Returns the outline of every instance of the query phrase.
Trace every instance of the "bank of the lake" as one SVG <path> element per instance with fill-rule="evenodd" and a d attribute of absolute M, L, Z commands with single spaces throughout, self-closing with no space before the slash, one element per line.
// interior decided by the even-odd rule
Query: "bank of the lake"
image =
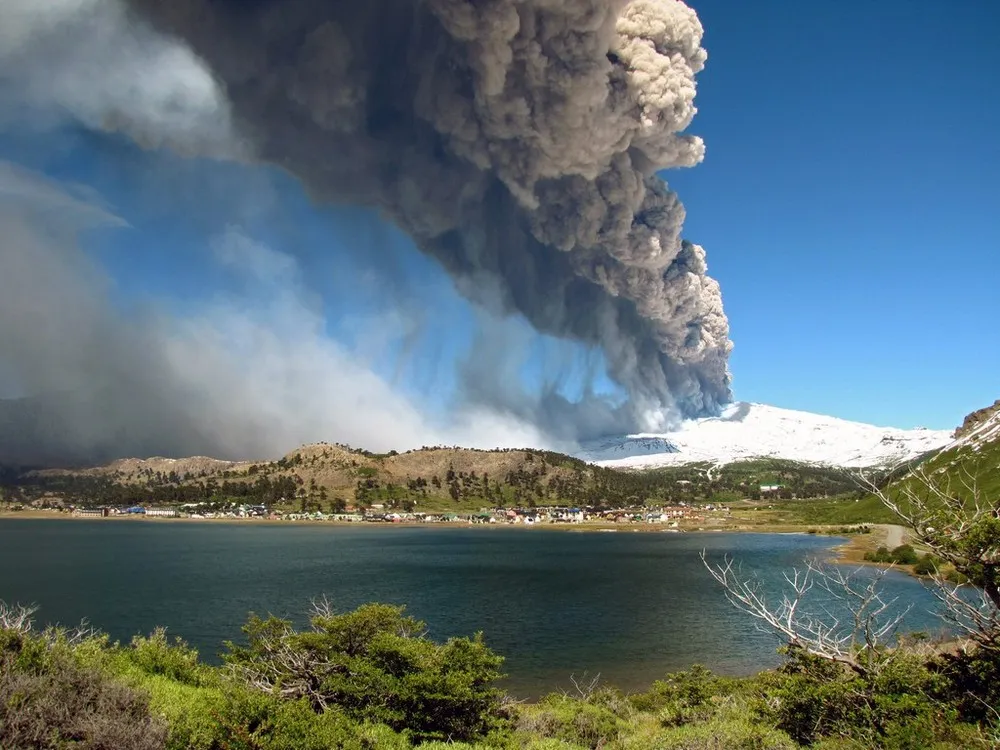
<path fill-rule="evenodd" d="M 777 664 L 776 640 L 758 631 L 751 620 L 732 608 L 701 566 L 701 549 L 715 560 L 729 553 L 775 585 L 782 571 L 812 556 L 827 556 L 842 539 L 803 534 L 634 534 L 630 533 L 576 534 L 533 528 L 530 533 L 486 533 L 467 527 L 398 528 L 387 534 L 379 525 L 287 524 L 125 523 L 85 520 L 70 523 L 25 520 L 0 524 L 0 600 L 40 604 L 42 620 L 74 623 L 84 618 L 120 640 L 163 624 L 213 658 L 224 640 L 236 638 L 249 610 L 299 619 L 310 599 L 326 593 L 342 611 L 370 601 L 406 604 L 412 614 L 426 621 L 434 638 L 484 631 L 488 644 L 506 656 L 511 690 L 524 696 L 568 686 L 570 675 L 595 674 L 626 689 L 642 689 L 664 673 L 701 662 L 722 673 L 746 674 Z M 887 580 L 891 595 L 916 604 L 907 625 L 914 630 L 938 630 L 939 622 L 925 611 L 934 601 L 921 582 L 893 572 Z"/>

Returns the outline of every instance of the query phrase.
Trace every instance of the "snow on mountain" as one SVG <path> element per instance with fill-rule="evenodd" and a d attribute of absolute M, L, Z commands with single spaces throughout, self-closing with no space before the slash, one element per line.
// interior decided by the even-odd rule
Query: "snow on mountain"
<path fill-rule="evenodd" d="M 583 445 L 578 457 L 601 465 L 628 468 L 645 468 L 701 462 L 723 464 L 746 459 L 767 457 L 834 466 L 855 467 L 897 464 L 949 444 L 953 436 L 952 431 L 920 428 L 908 430 L 881 427 L 755 403 L 740 402 L 728 406 L 720 416 L 685 421 L 677 430 L 662 434 L 640 434 L 597 441 Z"/>
<path fill-rule="evenodd" d="M 671 453 L 677 453 L 680 449 L 664 436 L 628 435 L 630 436 L 604 438 L 588 442 L 577 456 L 586 460 L 596 462 L 605 462 L 624 459 L 654 456 Z"/>

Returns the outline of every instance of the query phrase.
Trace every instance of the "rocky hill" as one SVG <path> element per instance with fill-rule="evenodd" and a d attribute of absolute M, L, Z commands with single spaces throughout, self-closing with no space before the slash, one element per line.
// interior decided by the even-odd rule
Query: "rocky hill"
<path fill-rule="evenodd" d="M 333 506 L 382 504 L 389 507 L 464 508 L 503 504 L 539 504 L 551 502 L 600 502 L 612 496 L 623 497 L 632 486 L 645 483 L 642 477 L 589 466 L 585 462 L 565 455 L 535 450 L 480 450 L 446 447 L 428 447 L 403 453 L 377 454 L 340 445 L 322 443 L 303 446 L 276 461 L 230 462 L 205 457 L 125 459 L 82 470 L 52 469 L 32 471 L 11 481 L 23 492 L 33 489 L 62 497 L 114 504 L 145 501 L 177 503 L 240 499 L 272 505 L 326 508 Z"/>
<path fill-rule="evenodd" d="M 690 428 L 705 445 L 724 445 L 723 437 L 730 436 L 728 461 L 695 451 L 692 435 L 671 435 L 672 441 L 647 436 L 627 444 L 625 461 L 615 440 L 592 448 L 591 460 L 604 460 L 608 464 L 587 463 L 581 458 L 539 450 L 479 450 L 437 446 L 400 453 L 377 454 L 343 445 L 322 443 L 305 445 L 275 461 L 224 461 L 208 457 L 125 459 L 82 470 L 48 469 L 24 473 L 0 471 L 0 489 L 7 499 L 70 504 L 128 504 L 245 503 L 306 509 L 324 509 L 371 505 L 428 510 L 467 510 L 498 505 L 567 504 L 620 506 L 651 501 L 694 501 L 730 499 L 759 499 L 765 491 L 778 498 L 828 497 L 853 492 L 856 488 L 844 466 L 858 466 L 863 457 L 879 456 L 893 462 L 913 460 L 946 443 L 926 464 L 940 472 L 956 472 L 972 467 L 1000 486 L 1000 405 L 970 414 L 954 441 L 943 431 L 892 431 L 758 405 L 739 405 L 732 412 Z M 783 459 L 781 445 L 795 445 L 827 457 L 840 456 L 840 461 Z M 687 453 L 686 461 L 637 472 L 647 459 L 674 455 L 675 450 Z M 740 459 L 745 446 L 753 447 L 758 455 Z"/>
<path fill-rule="evenodd" d="M 956 440 L 961 440 L 967 437 L 980 440 L 986 435 L 982 428 L 997 424 L 997 419 L 1000 414 L 1000 398 L 990 406 L 975 411 L 966 416 L 961 426 L 956 430 L 955 435 Z"/>
<path fill-rule="evenodd" d="M 1000 400 L 991 406 L 974 412 L 966 417 L 953 442 L 946 446 L 927 463 L 929 468 L 951 480 L 956 487 L 973 478 L 982 492 L 1000 506 Z"/>
<path fill-rule="evenodd" d="M 981 500 L 987 500 L 1000 507 L 1000 400 L 991 406 L 973 412 L 964 419 L 962 426 L 956 430 L 955 439 L 936 452 L 926 457 L 919 465 L 919 473 L 915 468 L 901 467 L 896 471 L 894 482 L 919 484 L 932 483 L 936 488 L 955 496 L 970 498 L 973 490 L 978 492 Z"/>

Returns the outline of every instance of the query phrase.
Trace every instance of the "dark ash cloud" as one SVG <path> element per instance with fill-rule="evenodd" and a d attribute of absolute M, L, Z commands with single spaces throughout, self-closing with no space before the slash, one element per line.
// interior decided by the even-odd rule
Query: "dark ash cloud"
<path fill-rule="evenodd" d="M 706 60 L 698 16 L 679 0 L 425 0 L 373 0 L 361 3 L 277 0 L 129 0 L 129 6 L 163 33 L 175 36 L 206 62 L 226 92 L 236 126 L 260 159 L 282 166 L 300 178 L 320 200 L 376 206 L 414 238 L 420 249 L 438 259 L 469 298 L 524 317 L 539 331 L 602 348 L 613 378 L 627 390 L 632 404 L 626 411 L 601 408 L 614 418 L 596 420 L 582 403 L 578 426 L 587 432 L 662 427 L 680 417 L 709 414 L 731 399 L 727 361 L 732 347 L 718 284 L 708 276 L 703 248 L 681 239 L 684 207 L 655 172 L 699 163 L 704 151 L 700 138 L 684 134 L 694 114 L 695 76 Z"/>

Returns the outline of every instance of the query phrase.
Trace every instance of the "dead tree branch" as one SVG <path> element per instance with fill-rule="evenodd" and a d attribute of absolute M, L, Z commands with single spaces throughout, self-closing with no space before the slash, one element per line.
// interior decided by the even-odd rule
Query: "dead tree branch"
<path fill-rule="evenodd" d="M 935 469 L 924 464 L 911 468 L 907 475 L 887 487 L 881 486 L 863 472 L 856 477 L 860 486 L 875 496 L 914 532 L 917 542 L 939 558 L 952 566 L 980 591 L 981 596 L 972 595 L 967 588 L 962 588 L 937 577 L 937 596 L 944 606 L 944 617 L 962 633 L 987 648 L 1000 648 L 1000 498 L 990 497 L 983 491 L 978 472 L 970 469 L 967 461 Z"/>
<path fill-rule="evenodd" d="M 866 581 L 837 567 L 810 562 L 804 568 L 792 570 L 784 575 L 785 587 L 779 600 L 769 599 L 761 580 L 754 575 L 745 576 L 732 559 L 727 556 L 722 563 L 714 564 L 708 561 L 703 550 L 701 559 L 713 578 L 722 585 L 730 602 L 739 609 L 757 619 L 763 630 L 777 634 L 793 648 L 815 656 L 842 664 L 863 675 L 876 671 L 891 659 L 890 643 L 909 608 L 890 614 L 895 599 L 886 601 L 881 594 L 881 581 L 886 571 L 880 571 Z M 809 609 L 815 598 L 810 596 L 818 589 L 826 593 L 828 602 Z"/>

